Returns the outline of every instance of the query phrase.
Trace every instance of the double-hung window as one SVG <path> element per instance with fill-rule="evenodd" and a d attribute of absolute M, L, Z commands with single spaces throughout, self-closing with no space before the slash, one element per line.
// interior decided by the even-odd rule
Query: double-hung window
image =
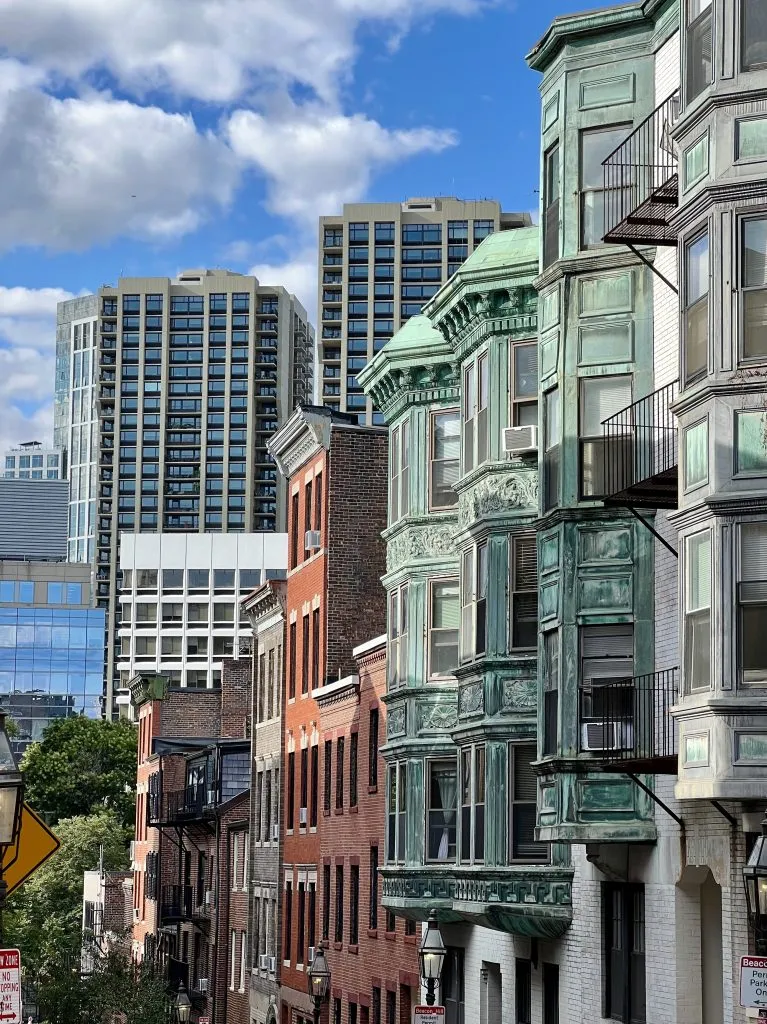
<path fill-rule="evenodd" d="M 558 701 L 559 679 L 559 630 L 552 630 L 543 635 L 543 691 L 544 704 L 543 711 L 543 746 L 542 751 L 544 755 L 551 755 L 556 753 L 558 748 Z"/>
<path fill-rule="evenodd" d="M 686 103 L 690 103 L 713 82 L 713 35 L 712 0 L 687 0 L 686 7 Z"/>
<path fill-rule="evenodd" d="M 684 301 L 684 341 L 683 364 L 684 384 L 688 385 L 706 374 L 708 363 L 709 309 L 708 295 L 709 291 L 709 236 L 706 230 L 685 246 Z"/>
<path fill-rule="evenodd" d="M 387 835 L 386 858 L 387 862 L 403 861 L 405 857 L 405 850 L 407 794 L 406 785 L 406 763 L 398 763 L 389 766 L 388 777 L 387 814 Z"/>
<path fill-rule="evenodd" d="M 684 689 L 688 691 L 709 689 L 710 683 L 711 637 L 711 534 L 708 529 L 687 537 L 685 543 L 685 588 L 684 599 L 685 611 L 684 620 L 685 670 Z"/>
<path fill-rule="evenodd" d="M 482 862 L 484 858 L 485 782 L 485 747 L 480 745 L 463 748 L 460 755 L 461 777 L 461 826 L 460 859 L 464 862 Z"/>
<path fill-rule="evenodd" d="M 545 269 L 559 258 L 560 209 L 560 149 L 558 142 L 547 150 L 544 156 L 543 179 L 543 269 Z"/>
<path fill-rule="evenodd" d="M 488 546 L 486 541 L 465 550 L 462 559 L 461 588 L 461 661 L 467 661 L 485 653 L 487 625 Z"/>
<path fill-rule="evenodd" d="M 406 584 L 391 592 L 389 599 L 389 645 L 388 668 L 388 687 L 391 692 L 407 683 L 408 639 L 408 585 Z"/>
<path fill-rule="evenodd" d="M 629 124 L 603 128 L 589 129 L 581 131 L 580 176 L 580 215 L 581 249 L 602 245 L 605 231 L 604 216 L 604 176 L 603 161 L 624 141 L 631 130 Z"/>
<path fill-rule="evenodd" d="M 580 690 L 581 745 L 583 750 L 598 750 L 620 748 L 632 745 L 630 731 L 632 727 L 634 646 L 633 624 L 625 623 L 583 626 L 580 630 L 581 657 Z"/>
<path fill-rule="evenodd" d="M 528 649 L 535 648 L 537 640 L 538 617 L 537 574 L 537 543 L 535 534 L 510 537 L 510 597 L 511 649 Z"/>
<path fill-rule="evenodd" d="M 429 484 L 429 504 L 432 511 L 453 507 L 457 502 L 457 496 L 454 487 L 459 475 L 460 451 L 460 414 L 456 409 L 433 414 L 431 421 Z"/>
<path fill-rule="evenodd" d="M 406 420 L 393 429 L 391 435 L 391 482 L 390 505 L 390 519 L 392 523 L 409 513 L 409 422 Z"/>
<path fill-rule="evenodd" d="M 743 220 L 741 224 L 742 237 L 741 282 L 742 357 L 746 360 L 757 360 L 764 361 L 767 356 L 767 218 Z"/>
<path fill-rule="evenodd" d="M 509 760 L 509 792 L 510 796 L 509 819 L 509 846 L 508 855 L 510 861 L 521 861 L 544 862 L 549 859 L 549 849 L 548 844 L 537 842 L 535 838 L 537 787 L 537 778 L 531 764 L 536 760 L 536 743 L 511 743 L 508 748 Z"/>
<path fill-rule="evenodd" d="M 743 683 L 767 684 L 767 631 L 764 626 L 767 621 L 767 522 L 740 526 L 740 565 L 738 602 L 740 625 L 740 663 Z"/>
<path fill-rule="evenodd" d="M 428 761 L 427 859 L 431 861 L 455 861 L 457 833 L 456 823 L 457 811 L 457 768 L 455 759 L 450 761 Z"/>
<path fill-rule="evenodd" d="M 607 441 L 604 437 L 602 423 L 608 418 L 631 404 L 631 375 L 604 377 L 585 377 L 580 380 L 580 428 L 581 498 L 601 497 L 605 492 L 605 461 Z M 627 433 L 625 442 L 619 438 L 611 441 L 610 445 L 631 444 L 631 437 Z M 611 452 L 609 457 L 617 459 L 619 453 Z"/>
<path fill-rule="evenodd" d="M 538 351 L 536 342 L 515 343 L 510 346 L 511 364 L 510 394 L 511 414 L 510 418 L 512 426 L 538 426 Z"/>
<path fill-rule="evenodd" d="M 554 508 L 559 501 L 560 425 L 560 412 L 559 389 L 556 387 L 544 393 L 544 415 L 543 504 L 544 511 Z"/>
<path fill-rule="evenodd" d="M 488 457 L 488 353 L 483 353 L 478 359 L 467 366 L 464 371 L 463 404 L 463 473 L 465 474 L 486 461 Z"/>
<path fill-rule="evenodd" d="M 429 588 L 428 652 L 428 677 L 438 677 L 451 676 L 459 662 L 459 587 L 458 580 L 447 580 L 433 581 Z"/>
<path fill-rule="evenodd" d="M 767 67 L 767 8 L 762 0 L 741 0 L 741 66 L 746 72 Z"/>

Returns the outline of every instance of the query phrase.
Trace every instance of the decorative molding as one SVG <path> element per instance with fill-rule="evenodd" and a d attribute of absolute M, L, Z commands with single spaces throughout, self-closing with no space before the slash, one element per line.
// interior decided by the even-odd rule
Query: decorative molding
<path fill-rule="evenodd" d="M 537 707 L 537 683 L 536 679 L 518 680 L 508 679 L 504 681 L 501 705 L 502 710 L 532 709 Z"/>
<path fill-rule="evenodd" d="M 463 527 L 488 515 L 503 514 L 517 508 L 530 508 L 531 512 L 537 512 L 538 504 L 538 473 L 525 473 L 506 474 L 500 479 L 496 476 L 482 478 L 474 487 L 462 492 L 459 497 L 459 523 Z"/>
<path fill-rule="evenodd" d="M 445 524 L 431 524 L 426 526 L 412 527 L 399 533 L 387 543 L 387 571 L 391 573 L 407 562 L 438 557 L 455 553 L 453 545 L 454 526 Z"/>
<path fill-rule="evenodd" d="M 461 715 L 480 713 L 484 712 L 484 690 L 482 682 L 474 682 L 461 687 L 459 691 L 459 709 Z"/>
<path fill-rule="evenodd" d="M 395 736 L 404 735 L 406 731 L 406 705 L 401 706 L 389 709 L 387 716 L 387 739 Z"/>
<path fill-rule="evenodd" d="M 453 729 L 458 723 L 458 711 L 454 704 L 437 703 L 439 704 L 422 704 L 419 708 L 419 729 L 423 731 L 443 731 Z"/>

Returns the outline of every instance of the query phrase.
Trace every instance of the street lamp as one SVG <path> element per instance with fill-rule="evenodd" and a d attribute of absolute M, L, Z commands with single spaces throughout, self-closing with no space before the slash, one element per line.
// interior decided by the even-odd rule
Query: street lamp
<path fill-rule="evenodd" d="M 438 925 L 436 913 L 433 909 L 429 915 L 426 932 L 419 950 L 419 957 L 421 969 L 421 975 L 426 991 L 426 1004 L 433 1007 L 435 1001 L 435 989 L 439 984 L 446 951 Z"/>
<path fill-rule="evenodd" d="M 743 871 L 749 920 L 755 935 L 757 954 L 764 955 L 767 950 L 767 815 L 761 824 L 762 833 L 757 839 Z"/>
<path fill-rule="evenodd" d="M 322 942 L 315 952 L 313 960 L 308 970 L 308 983 L 309 993 L 312 997 L 314 1002 L 314 1024 L 319 1024 L 322 1004 L 329 994 L 331 974 Z"/>
<path fill-rule="evenodd" d="M 188 1024 L 191 1014 L 192 1005 L 183 982 L 181 982 L 177 994 L 175 1001 L 175 1013 L 178 1024 Z"/>

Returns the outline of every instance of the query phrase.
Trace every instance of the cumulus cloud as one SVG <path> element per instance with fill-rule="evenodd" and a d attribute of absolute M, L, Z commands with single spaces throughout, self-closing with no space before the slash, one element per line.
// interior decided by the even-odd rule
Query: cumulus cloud
<path fill-rule="evenodd" d="M 316 324 L 317 302 L 317 251 L 313 248 L 307 247 L 297 250 L 294 255 L 282 259 L 268 260 L 256 264 L 249 269 L 248 273 L 256 276 L 262 285 L 281 285 L 297 297 L 306 310 L 311 322 Z"/>

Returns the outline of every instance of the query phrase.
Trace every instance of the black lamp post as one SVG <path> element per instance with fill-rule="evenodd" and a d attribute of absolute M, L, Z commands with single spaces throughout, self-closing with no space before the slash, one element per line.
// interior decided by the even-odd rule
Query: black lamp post
<path fill-rule="evenodd" d="M 767 955 L 767 815 L 761 824 L 762 833 L 758 838 L 743 870 L 749 920 L 755 936 L 756 950 L 758 955 Z"/>
<path fill-rule="evenodd" d="M 436 913 L 433 909 L 429 915 L 426 932 L 419 950 L 419 956 L 422 980 L 426 989 L 426 1004 L 433 1007 L 435 1001 L 435 988 L 439 986 L 446 950 L 438 925 Z"/>
<path fill-rule="evenodd" d="M 2 861 L 7 850 L 16 844 L 19 834 L 23 801 L 23 780 L 5 728 L 6 713 L 0 711 L 0 913 L 5 905 L 7 885 L 2 877 Z"/>
<path fill-rule="evenodd" d="M 314 1003 L 314 1024 L 319 1024 L 322 1005 L 329 994 L 331 974 L 322 942 L 317 948 L 312 962 L 308 970 L 308 987 Z"/>
<path fill-rule="evenodd" d="M 175 1000 L 175 1016 L 178 1024 L 188 1024 L 191 1015 L 192 1005 L 183 982 L 181 982 Z"/>

